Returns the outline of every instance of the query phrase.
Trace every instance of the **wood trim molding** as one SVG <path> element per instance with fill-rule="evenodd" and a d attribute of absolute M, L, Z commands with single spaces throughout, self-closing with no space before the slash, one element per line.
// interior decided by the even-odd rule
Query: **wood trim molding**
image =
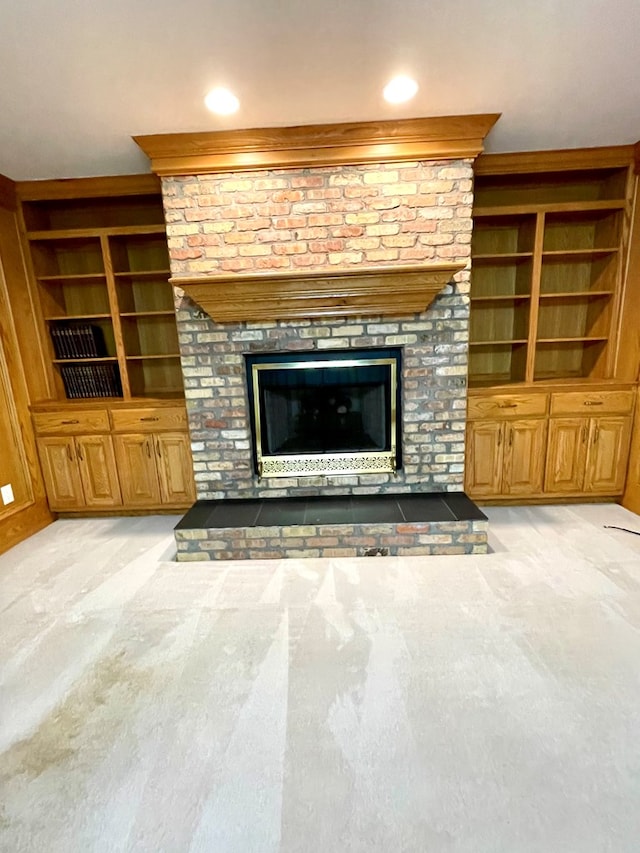
<path fill-rule="evenodd" d="M 52 179 L 48 180 L 21 181 L 16 183 L 17 195 L 21 201 L 59 200 L 98 197 L 118 197 L 122 196 L 161 193 L 161 187 L 160 182 L 156 176 L 152 174 L 133 175 L 85 178 Z"/>
<path fill-rule="evenodd" d="M 14 181 L 5 176 L 0 173 L 0 206 L 12 211 L 16 211 L 17 205 L 16 186 Z"/>
<path fill-rule="evenodd" d="M 160 176 L 204 174 L 279 168 L 356 164 L 409 160 L 475 158 L 482 150 L 484 139 L 501 114 L 480 114 L 476 115 L 409 119 L 405 120 L 298 126 L 212 132 L 167 134 L 135 136 L 134 140 L 150 158 L 152 170 Z"/>
<path fill-rule="evenodd" d="M 559 171 L 628 166 L 633 159 L 634 145 L 629 145 L 561 150 L 519 152 L 500 154 L 481 154 L 474 163 L 474 171 L 475 175 L 493 175 L 537 172 Z"/>
<path fill-rule="evenodd" d="M 634 170 L 636 175 L 640 175 L 640 140 L 634 145 Z"/>
<path fill-rule="evenodd" d="M 207 278 L 171 278 L 172 284 L 181 289 L 217 323 L 269 320 L 284 320 L 364 316 L 413 314 L 425 311 L 439 292 L 465 264 L 452 264 L 436 264 L 425 267 L 383 267 L 365 270 L 331 271 L 253 275 L 216 276 Z"/>

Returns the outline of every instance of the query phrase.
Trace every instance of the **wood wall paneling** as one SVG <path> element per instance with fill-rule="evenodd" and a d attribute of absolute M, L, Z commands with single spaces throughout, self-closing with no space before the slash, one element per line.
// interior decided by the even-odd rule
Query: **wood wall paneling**
<path fill-rule="evenodd" d="M 0 551 L 4 551 L 43 527 L 52 520 L 46 499 L 29 412 L 30 390 L 46 387 L 38 354 L 38 339 L 31 324 L 33 315 L 29 308 L 27 283 L 23 259 L 20 251 L 16 217 L 11 205 L 11 183 L 4 177 L 0 182 L 0 486 L 11 485 L 14 495 L 14 501 L 6 505 L 0 500 Z"/>

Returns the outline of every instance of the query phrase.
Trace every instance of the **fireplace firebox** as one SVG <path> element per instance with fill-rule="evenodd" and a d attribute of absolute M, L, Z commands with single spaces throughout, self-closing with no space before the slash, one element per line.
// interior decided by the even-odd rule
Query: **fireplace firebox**
<path fill-rule="evenodd" d="M 401 465 L 400 414 L 401 350 L 386 349 L 319 352 L 300 354 L 287 353 L 245 356 L 247 371 L 255 469 L 260 478 L 396 472 Z"/>

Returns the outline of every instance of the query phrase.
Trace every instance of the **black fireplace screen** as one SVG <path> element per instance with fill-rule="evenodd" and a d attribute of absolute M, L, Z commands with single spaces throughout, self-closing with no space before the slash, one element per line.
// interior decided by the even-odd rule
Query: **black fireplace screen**
<path fill-rule="evenodd" d="M 255 463 L 258 474 L 264 477 L 298 476 L 337 473 L 360 473 L 394 471 L 399 467 L 400 350 L 381 349 L 340 352 L 246 356 Z"/>

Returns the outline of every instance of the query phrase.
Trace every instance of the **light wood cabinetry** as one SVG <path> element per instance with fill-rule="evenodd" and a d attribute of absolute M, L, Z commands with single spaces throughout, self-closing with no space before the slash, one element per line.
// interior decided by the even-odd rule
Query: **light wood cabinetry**
<path fill-rule="evenodd" d="M 57 511 L 84 509 L 109 509 L 123 505 L 116 468 L 113 446 L 110 436 L 96 435 L 61 436 L 45 436 L 39 439 L 38 445 L 50 508 Z"/>
<path fill-rule="evenodd" d="M 153 175 L 116 178 L 18 183 L 18 188 L 35 299 L 41 315 L 42 335 L 48 355 L 55 399 L 103 397 L 147 398 L 183 395 L 172 289 L 168 282 L 169 262 L 159 181 Z"/>
<path fill-rule="evenodd" d="M 517 413 L 518 407 L 538 409 L 541 405 L 543 415 L 547 400 L 543 396 L 534 404 L 532 400 L 523 399 L 510 401 L 507 396 L 488 401 L 488 407 L 471 407 L 471 416 L 485 408 L 492 409 L 497 408 L 505 414 L 502 419 L 481 419 L 469 421 L 467 435 L 466 488 L 472 497 L 517 496 L 541 493 L 543 484 L 547 423 L 544 417 L 525 419 L 517 417 L 509 418 L 509 413 Z"/>
<path fill-rule="evenodd" d="M 630 146 L 587 152 L 542 152 L 538 154 L 484 155 L 476 163 L 473 218 L 470 357 L 469 382 L 476 387 L 566 379 L 607 379 L 613 376 L 623 270 L 626 256 L 633 183 Z"/>
<path fill-rule="evenodd" d="M 155 406 L 151 408 L 71 409 L 35 411 L 33 418 L 50 507 L 58 512 L 73 512 L 81 510 L 101 511 L 120 507 L 124 510 L 180 510 L 194 502 L 195 496 L 189 438 L 186 428 L 186 412 L 182 406 Z"/>
<path fill-rule="evenodd" d="M 189 440 L 185 431 L 186 423 L 186 412 L 183 408 L 172 407 L 165 409 L 123 409 L 112 412 L 116 452 L 125 502 L 132 506 L 152 506 L 163 505 L 180 506 L 193 503 L 195 496 Z M 134 428 L 137 432 L 128 432 Z M 184 431 L 177 431 L 181 426 Z"/>
<path fill-rule="evenodd" d="M 465 488 L 471 497 L 484 499 L 543 498 L 615 497 L 623 492 L 630 439 L 634 392 L 629 387 L 616 390 L 563 391 L 540 391 L 518 394 L 476 394 L 469 398 Z"/>
<path fill-rule="evenodd" d="M 625 488 L 634 388 L 638 375 L 637 351 L 638 329 L 633 320 L 640 295 L 639 280 L 631 274 L 638 251 L 637 209 L 637 178 L 634 174 L 633 147 L 480 156 L 475 164 L 469 362 L 469 415 L 465 485 L 472 497 L 501 500 L 517 497 L 537 499 L 618 498 Z M 508 433 L 507 423 L 530 419 L 530 427 Z"/>

